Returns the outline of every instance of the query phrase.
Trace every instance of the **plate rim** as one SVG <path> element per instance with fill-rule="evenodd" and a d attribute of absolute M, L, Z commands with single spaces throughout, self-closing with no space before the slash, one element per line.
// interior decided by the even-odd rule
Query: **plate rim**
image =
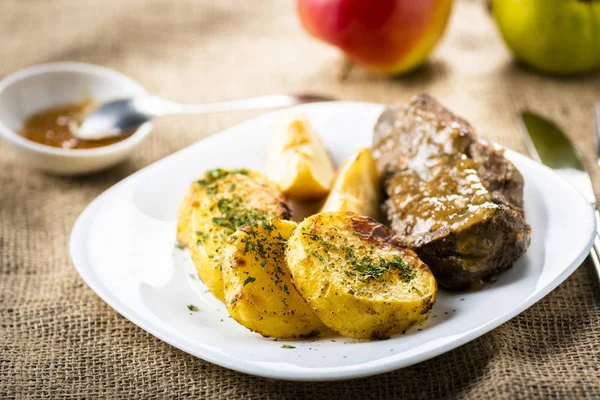
<path fill-rule="evenodd" d="M 585 200 L 582 195 L 563 178 L 551 169 L 515 151 L 501 146 L 512 157 L 519 158 L 534 167 L 552 174 L 589 206 L 589 212 L 592 222 L 588 241 L 581 253 L 549 283 L 537 291 L 533 292 L 520 303 L 490 321 L 462 334 L 457 338 L 428 350 L 403 359 L 380 364 L 361 367 L 349 366 L 318 368 L 306 368 L 306 370 L 278 370 L 227 355 L 216 356 L 210 348 L 204 348 L 204 352 L 175 341 L 163 334 L 162 328 L 155 323 L 140 316 L 111 292 L 103 283 L 95 280 L 93 274 L 86 261 L 86 253 L 79 249 L 78 243 L 89 233 L 89 225 L 95 212 L 112 193 L 134 180 L 139 179 L 172 158 L 197 146 L 201 146 L 208 141 L 228 135 L 240 126 L 273 116 L 283 111 L 278 110 L 243 121 L 189 145 L 144 167 L 105 190 L 85 207 L 74 223 L 69 240 L 69 249 L 72 262 L 76 270 L 91 290 L 118 313 L 140 328 L 172 346 L 193 356 L 222 367 L 248 374 L 267 378 L 294 381 L 330 381 L 360 378 L 385 373 L 413 365 L 433 358 L 457 348 L 489 332 L 525 311 L 547 295 L 568 278 L 582 263 L 588 255 L 594 241 L 596 224 L 593 205 Z M 371 107 L 385 105 L 371 102 L 336 101 L 317 103 L 287 108 L 285 110 L 300 109 L 304 110 L 325 105 L 359 105 Z"/>

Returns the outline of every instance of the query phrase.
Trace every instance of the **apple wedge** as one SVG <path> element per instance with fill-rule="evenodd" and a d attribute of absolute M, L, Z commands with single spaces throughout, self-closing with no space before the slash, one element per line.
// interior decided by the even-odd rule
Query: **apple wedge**
<path fill-rule="evenodd" d="M 381 188 L 380 183 L 381 178 L 369 148 L 361 148 L 354 151 L 354 153 L 342 163 L 334 180 L 333 186 L 325 202 L 322 207 L 321 212 L 336 211 L 350 211 L 363 216 L 368 216 L 380 221 Z"/>
<path fill-rule="evenodd" d="M 289 115 L 282 118 L 275 123 L 274 130 L 268 147 L 266 159 L 266 174 L 268 178 L 276 182 L 281 188 L 285 194 L 292 198 L 299 199 L 314 199 L 324 196 L 329 192 L 335 173 L 334 166 L 320 138 L 312 128 L 305 115 Z"/>

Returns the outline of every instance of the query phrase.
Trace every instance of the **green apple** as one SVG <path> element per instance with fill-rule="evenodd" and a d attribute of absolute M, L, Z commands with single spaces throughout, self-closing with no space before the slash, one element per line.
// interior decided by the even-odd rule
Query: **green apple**
<path fill-rule="evenodd" d="M 600 68 L 600 0 L 492 0 L 492 6 L 495 19 L 503 38 L 517 59 L 542 71 L 557 74 L 583 73 Z"/>

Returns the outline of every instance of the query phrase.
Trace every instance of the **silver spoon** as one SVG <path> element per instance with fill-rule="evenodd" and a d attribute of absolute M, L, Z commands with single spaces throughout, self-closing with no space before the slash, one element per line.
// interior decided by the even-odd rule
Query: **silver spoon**
<path fill-rule="evenodd" d="M 300 94 L 296 95 L 273 95 L 237 100 L 203 104 L 181 104 L 150 95 L 128 98 L 110 102 L 101 105 L 85 117 L 79 127 L 72 127 L 72 132 L 74 136 L 80 139 L 94 140 L 118 136 L 131 131 L 154 118 L 169 115 L 198 114 L 213 113 L 228 111 L 286 107 L 305 103 L 334 100 L 330 97 L 310 94 Z"/>

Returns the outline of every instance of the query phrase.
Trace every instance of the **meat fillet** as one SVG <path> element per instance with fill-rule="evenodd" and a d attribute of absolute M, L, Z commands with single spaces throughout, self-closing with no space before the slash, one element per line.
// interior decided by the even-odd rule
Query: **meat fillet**
<path fill-rule="evenodd" d="M 523 209 L 523 176 L 504 156 L 502 150 L 478 137 L 468 123 L 452 114 L 429 95 L 422 94 L 413 98 L 407 106 L 386 109 L 377 122 L 374 134 L 373 153 L 383 177 L 387 197 L 384 208 L 392 228 L 406 246 L 414 250 L 431 269 L 441 286 L 448 288 L 461 289 L 487 281 L 508 268 L 525 252 L 530 242 L 530 227 L 525 220 Z"/>

